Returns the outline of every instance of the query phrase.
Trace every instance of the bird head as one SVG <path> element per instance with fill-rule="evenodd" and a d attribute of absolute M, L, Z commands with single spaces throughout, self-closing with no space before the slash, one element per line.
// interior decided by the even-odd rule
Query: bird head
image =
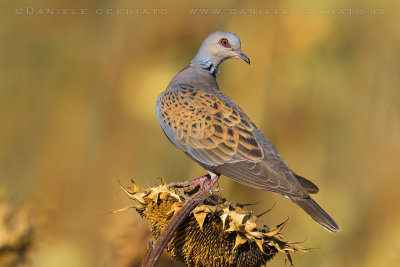
<path fill-rule="evenodd" d="M 207 68 L 216 70 L 221 63 L 225 60 L 231 58 L 239 58 L 250 64 L 250 59 L 242 52 L 241 47 L 241 42 L 239 38 L 236 34 L 230 32 L 222 31 L 217 31 L 207 36 L 203 42 L 196 55 L 191 62 L 191 66 L 197 64 L 201 66 L 207 70 Z"/>

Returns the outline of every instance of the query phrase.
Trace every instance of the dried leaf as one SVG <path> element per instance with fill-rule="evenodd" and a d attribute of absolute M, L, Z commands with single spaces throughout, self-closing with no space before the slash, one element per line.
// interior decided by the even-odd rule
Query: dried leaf
<path fill-rule="evenodd" d="M 230 214 L 229 215 L 233 222 L 237 224 L 242 224 L 244 219 L 245 218 L 247 214 L 242 214 L 235 212 L 230 212 Z"/>
<path fill-rule="evenodd" d="M 182 206 L 182 202 L 175 202 L 171 207 L 170 211 L 166 214 L 168 215 L 171 215 L 176 213 Z"/>
<path fill-rule="evenodd" d="M 235 242 L 234 249 L 239 246 L 247 242 L 247 238 L 245 237 L 240 233 L 239 232 L 236 236 Z"/>
<path fill-rule="evenodd" d="M 227 213 L 223 213 L 220 217 L 223 224 L 223 229 L 225 229 L 226 218 L 227 219 L 228 218 L 228 214 Z"/>
<path fill-rule="evenodd" d="M 194 213 L 194 217 L 195 217 L 199 225 L 201 230 L 203 230 L 203 226 L 205 219 L 207 215 L 207 213 L 203 212 L 199 212 L 201 213 Z"/>
<path fill-rule="evenodd" d="M 132 208 L 137 208 L 133 206 L 126 206 L 128 207 L 121 208 L 117 210 L 110 212 L 113 214 L 114 214 L 125 211 Z"/>
<path fill-rule="evenodd" d="M 253 231 L 256 227 L 256 223 L 254 221 L 250 220 L 248 220 L 245 225 L 245 231 L 249 233 Z"/>
<path fill-rule="evenodd" d="M 231 221 L 229 225 L 229 227 L 226 231 L 226 232 L 230 232 L 239 231 L 239 226 Z"/>
<path fill-rule="evenodd" d="M 255 241 L 257 245 L 262 252 L 263 253 L 265 254 L 263 247 L 264 241 L 261 239 L 255 239 Z"/>

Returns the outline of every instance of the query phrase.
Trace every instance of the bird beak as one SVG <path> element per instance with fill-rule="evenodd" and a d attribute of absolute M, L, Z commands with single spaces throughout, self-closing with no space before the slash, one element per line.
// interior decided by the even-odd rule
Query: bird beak
<path fill-rule="evenodd" d="M 250 64 L 250 59 L 239 49 L 235 49 L 233 50 L 237 55 L 237 57 L 243 60 L 249 64 Z"/>

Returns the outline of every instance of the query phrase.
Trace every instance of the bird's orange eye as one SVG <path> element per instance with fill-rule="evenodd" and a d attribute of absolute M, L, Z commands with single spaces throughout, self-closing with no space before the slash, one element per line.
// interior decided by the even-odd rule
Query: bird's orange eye
<path fill-rule="evenodd" d="M 220 41 L 220 44 L 225 47 L 230 47 L 230 45 L 228 39 L 224 38 L 223 37 Z"/>

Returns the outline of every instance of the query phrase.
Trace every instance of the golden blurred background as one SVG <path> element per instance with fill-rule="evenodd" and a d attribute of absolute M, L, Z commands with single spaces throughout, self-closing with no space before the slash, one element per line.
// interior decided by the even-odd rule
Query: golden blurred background
<path fill-rule="evenodd" d="M 304 241 L 306 246 L 318 248 L 311 253 L 292 255 L 295 266 L 396 266 L 400 259 L 400 34 L 400 4 L 394 1 L 304 1 L 300 4 L 294 1 L 204 1 L 200 3 L 163 1 L 33 1 L 1 1 L 0 48 L 0 182 L 2 201 L 14 209 L 28 212 L 35 228 L 27 264 L 37 267 L 58 266 L 139 266 L 150 239 L 146 223 L 132 209 L 116 214 L 110 212 L 132 204 L 126 195 L 120 192 L 119 183 L 129 186 L 131 178 L 141 186 L 154 185 L 161 176 L 168 182 L 194 178 L 204 174 L 204 170 L 171 145 L 162 132 L 155 115 L 155 100 L 176 73 L 190 62 L 204 38 L 213 31 L 225 30 L 237 33 L 242 41 L 242 48 L 252 61 L 250 66 L 236 59 L 221 65 L 218 81 L 221 89 L 242 107 L 277 148 L 292 169 L 315 182 L 321 190 L 315 198 L 342 226 L 343 232 L 329 234 L 297 207 L 279 195 L 247 188 L 223 176 L 219 183 L 226 197 L 235 202 L 248 203 L 262 202 L 251 207 L 256 214 L 276 205 L 263 219 L 268 225 L 275 225 L 290 217 L 283 234 L 291 240 Z M 179 266 L 165 254 L 158 266 Z M 268 266 L 284 266 L 284 257 L 279 256 Z"/>

